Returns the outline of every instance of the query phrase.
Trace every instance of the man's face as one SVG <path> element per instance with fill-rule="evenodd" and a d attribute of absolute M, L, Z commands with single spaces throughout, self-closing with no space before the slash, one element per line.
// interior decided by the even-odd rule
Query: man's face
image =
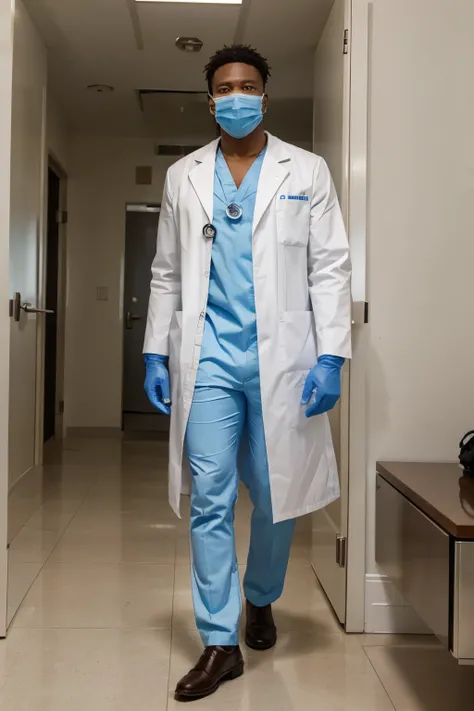
<path fill-rule="evenodd" d="M 268 102 L 267 96 L 264 93 L 264 85 L 262 77 L 260 73 L 255 67 L 239 62 L 227 64 L 219 68 L 216 72 L 213 79 L 212 92 L 214 98 L 219 98 L 230 94 L 239 93 L 247 95 L 264 96 L 262 107 L 265 114 Z M 210 112 L 215 116 L 215 106 L 214 101 L 210 98 Z"/>

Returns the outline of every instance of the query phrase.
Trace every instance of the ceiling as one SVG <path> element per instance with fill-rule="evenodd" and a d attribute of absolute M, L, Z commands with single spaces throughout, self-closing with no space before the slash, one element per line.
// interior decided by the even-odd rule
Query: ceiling
<path fill-rule="evenodd" d="M 169 142 L 203 140 L 214 127 L 198 113 L 207 111 L 205 101 L 193 95 L 171 97 L 165 94 L 148 96 L 140 105 L 137 90 L 154 89 L 181 92 L 206 92 L 202 66 L 217 48 L 235 41 L 251 44 L 268 58 L 273 70 L 268 89 L 271 101 L 268 118 L 269 127 L 289 140 L 308 130 L 310 123 L 312 87 L 312 57 L 333 0 L 243 0 L 243 5 L 231 5 L 161 2 L 136 2 L 132 0 L 23 0 L 48 48 L 50 87 L 73 130 L 99 135 L 146 136 Z M 177 36 L 197 36 L 205 43 L 201 54 L 186 54 L 176 49 L 174 44 Z M 99 94 L 86 90 L 89 84 L 105 84 L 114 86 L 115 92 Z"/>

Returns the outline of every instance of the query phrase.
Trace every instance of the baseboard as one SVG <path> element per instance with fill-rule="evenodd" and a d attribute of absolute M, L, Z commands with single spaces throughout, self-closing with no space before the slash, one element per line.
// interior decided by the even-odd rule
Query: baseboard
<path fill-rule="evenodd" d="M 67 438 L 91 438 L 122 439 L 122 431 L 120 427 L 67 427 Z"/>
<path fill-rule="evenodd" d="M 405 603 L 390 580 L 384 574 L 366 574 L 366 608 L 365 633 L 402 634 L 432 634 L 417 614 L 414 609 Z"/>

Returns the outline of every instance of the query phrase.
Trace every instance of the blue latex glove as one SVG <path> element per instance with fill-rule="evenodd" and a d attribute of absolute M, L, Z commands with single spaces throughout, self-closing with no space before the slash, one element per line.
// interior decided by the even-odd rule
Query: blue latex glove
<path fill-rule="evenodd" d="M 155 354 L 145 354 L 144 357 L 146 368 L 146 375 L 144 387 L 147 395 L 152 405 L 158 410 L 164 414 L 169 415 L 171 411 L 170 388 L 169 375 L 167 366 L 168 362 L 168 357 Z"/>
<path fill-rule="evenodd" d="M 314 402 L 306 409 L 306 416 L 308 418 L 325 413 L 333 409 L 340 397 L 341 391 L 341 370 L 344 364 L 345 360 L 340 357 L 329 355 L 323 355 L 318 359 L 318 363 L 309 373 L 306 380 L 303 392 L 302 401 L 301 405 L 307 405 L 315 393 Z"/>

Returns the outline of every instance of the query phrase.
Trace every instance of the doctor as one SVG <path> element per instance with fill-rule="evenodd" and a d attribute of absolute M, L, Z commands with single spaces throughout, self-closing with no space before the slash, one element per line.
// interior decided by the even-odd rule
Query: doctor
<path fill-rule="evenodd" d="M 277 633 L 270 606 L 282 593 L 296 518 L 325 506 L 339 497 L 338 476 L 327 414 L 340 397 L 340 372 L 345 358 L 350 357 L 350 257 L 343 221 L 327 166 L 321 158 L 266 134 L 262 122 L 269 105 L 265 89 L 270 73 L 266 60 L 250 47 L 232 46 L 215 53 L 206 68 L 210 111 L 220 127 L 220 138 L 172 166 L 167 174 L 162 205 L 145 342 L 146 392 L 157 409 L 171 416 L 169 480 L 170 504 L 179 516 L 181 492 L 191 489 L 192 587 L 196 621 L 205 649 L 196 666 L 177 684 L 176 697 L 182 700 L 198 699 L 216 691 L 221 682 L 243 674 L 243 659 L 237 639 L 241 604 L 233 525 L 239 478 L 247 485 L 254 506 L 249 556 L 243 584 L 246 603 L 246 645 L 262 651 L 275 645 Z"/>

